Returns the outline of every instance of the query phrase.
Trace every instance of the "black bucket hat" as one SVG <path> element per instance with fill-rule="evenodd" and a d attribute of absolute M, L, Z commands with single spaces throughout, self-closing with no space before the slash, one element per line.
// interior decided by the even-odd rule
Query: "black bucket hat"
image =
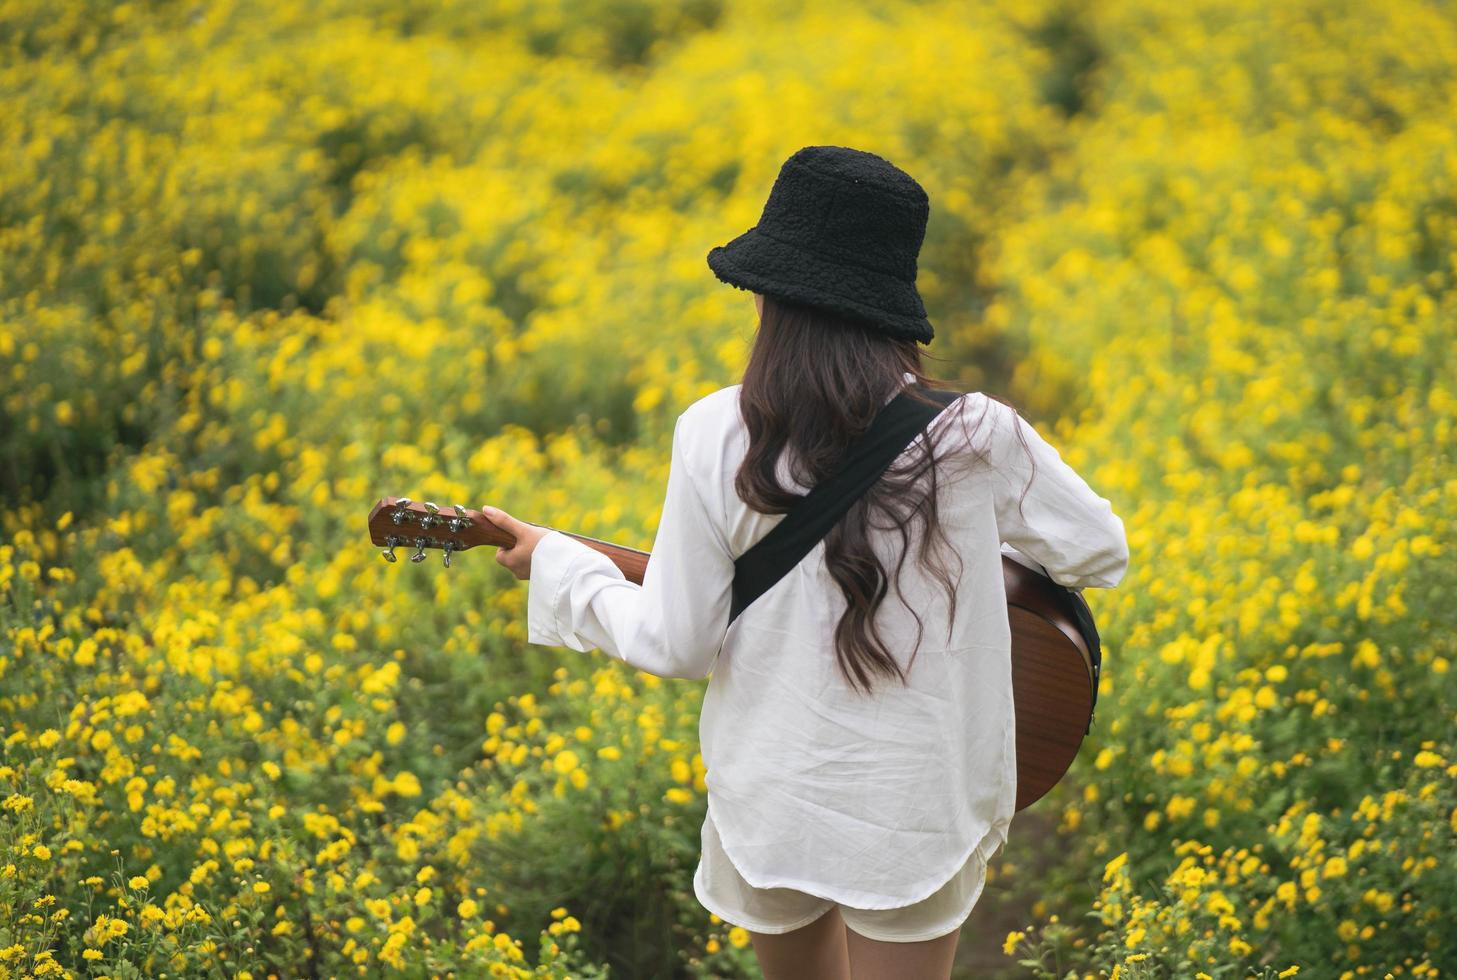
<path fill-rule="evenodd" d="M 915 179 L 877 154 L 842 146 L 808 146 L 794 153 L 781 167 L 757 225 L 707 254 L 707 263 L 718 279 L 736 287 L 798 303 L 831 310 L 863 322 L 893 336 L 929 344 L 935 334 L 915 284 L 918 254 L 925 235 L 930 198 Z"/>

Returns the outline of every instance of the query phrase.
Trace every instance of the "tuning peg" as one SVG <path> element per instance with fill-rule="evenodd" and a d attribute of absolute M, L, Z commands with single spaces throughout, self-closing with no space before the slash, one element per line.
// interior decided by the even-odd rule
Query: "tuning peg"
<path fill-rule="evenodd" d="M 452 531 L 458 532 L 470 526 L 471 522 L 465 513 L 465 507 L 458 503 L 452 505 L 455 511 L 455 516 L 449 519 L 449 526 Z"/>
<path fill-rule="evenodd" d="M 397 525 L 401 525 L 409 520 L 409 513 L 408 508 L 412 501 L 408 498 L 400 498 L 396 503 L 396 508 L 391 515 L 392 522 Z"/>
<path fill-rule="evenodd" d="M 427 528 L 432 527 L 441 522 L 439 515 L 439 507 L 434 503 L 426 500 L 423 505 L 428 514 L 421 521 L 421 526 Z"/>
<path fill-rule="evenodd" d="M 415 542 L 417 549 L 416 553 L 412 555 L 410 560 L 417 563 L 425 560 L 425 549 L 428 543 L 428 539 L 424 537 L 418 537 Z"/>
<path fill-rule="evenodd" d="M 397 544 L 402 543 L 402 539 L 392 535 L 386 538 L 387 548 L 382 552 L 382 556 L 389 562 L 396 562 L 398 559 L 394 553 L 394 549 Z"/>
<path fill-rule="evenodd" d="M 443 566 L 448 569 L 451 563 L 450 558 L 451 552 L 456 549 L 456 543 L 454 539 L 448 539 L 444 542 L 443 549 Z"/>

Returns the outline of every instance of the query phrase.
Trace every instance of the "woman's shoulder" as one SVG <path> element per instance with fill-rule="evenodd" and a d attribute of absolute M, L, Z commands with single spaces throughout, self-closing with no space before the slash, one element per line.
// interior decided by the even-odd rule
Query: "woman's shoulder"
<path fill-rule="evenodd" d="M 953 438 L 960 452 L 974 446 L 973 457 L 982 458 L 1010 440 L 1015 441 L 1018 428 L 1030 426 L 1015 407 L 986 392 L 978 390 L 959 391 L 952 389 L 958 395 L 941 413 L 931 427 L 940 445 L 941 438 Z M 679 438 L 698 453 L 727 452 L 746 440 L 746 428 L 740 409 L 739 397 L 742 385 L 737 383 L 712 391 L 689 404 L 680 414 L 677 425 Z M 960 438 L 950 436 L 951 432 L 960 433 Z"/>
<path fill-rule="evenodd" d="M 1017 428 L 1031 425 L 1013 405 L 984 391 L 967 391 L 956 402 L 959 415 L 973 425 L 978 425 L 988 430 L 988 435 L 1000 438 L 1013 437 Z"/>
<path fill-rule="evenodd" d="M 939 457 L 957 465 L 956 472 L 976 473 L 988 465 L 994 469 L 1011 465 L 1010 448 L 1018 444 L 1017 429 L 1028 425 L 1014 406 L 984 391 L 963 391 L 932 424 L 930 432 Z"/>
<path fill-rule="evenodd" d="M 679 425 L 691 427 L 694 432 L 715 428 L 723 430 L 741 423 L 738 398 L 741 384 L 736 383 L 708 393 L 687 406 L 680 414 Z"/>
<path fill-rule="evenodd" d="M 736 383 L 710 392 L 691 403 L 679 414 L 680 431 L 700 437 L 724 436 L 743 429 L 744 423 L 739 407 L 739 395 L 743 385 Z M 971 429 L 985 428 L 990 430 L 989 435 L 1010 434 L 1020 417 L 1013 407 L 982 391 L 954 391 L 957 396 L 941 414 L 945 421 L 960 417 Z"/>
<path fill-rule="evenodd" d="M 708 393 L 690 404 L 680 414 L 675 428 L 678 451 L 692 473 L 708 474 L 720 471 L 731 454 L 742 451 L 742 445 L 747 439 L 746 430 L 738 408 L 738 395 L 741 385 L 735 384 Z"/>

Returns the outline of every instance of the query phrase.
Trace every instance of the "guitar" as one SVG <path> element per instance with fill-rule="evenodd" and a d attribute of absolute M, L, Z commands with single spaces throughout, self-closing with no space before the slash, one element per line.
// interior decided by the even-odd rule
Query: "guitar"
<path fill-rule="evenodd" d="M 1021 810 L 1046 794 L 1066 774 L 1091 724 L 1101 660 L 1094 657 L 1078 623 L 1074 594 L 1050 578 L 1004 553 L 1002 559 L 1012 641 L 1012 668 L 1016 725 L 1017 788 L 1016 809 Z M 384 559 L 397 562 L 396 547 L 415 548 L 409 560 L 422 563 L 431 549 L 443 552 L 443 565 L 449 568 L 454 553 L 481 546 L 512 547 L 516 537 L 490 521 L 483 513 L 456 504 L 443 509 L 433 503 L 385 496 L 369 512 L 368 525 L 372 543 L 383 548 Z M 651 553 L 566 531 L 562 532 L 612 560 L 628 581 L 641 585 Z"/>

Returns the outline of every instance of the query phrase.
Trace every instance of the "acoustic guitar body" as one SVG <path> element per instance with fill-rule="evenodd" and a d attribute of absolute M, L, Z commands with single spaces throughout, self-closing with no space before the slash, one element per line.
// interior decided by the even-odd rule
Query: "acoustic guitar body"
<path fill-rule="evenodd" d="M 1071 594 L 1046 576 L 1003 555 L 1003 566 L 1012 639 L 1012 668 L 1016 725 L 1017 784 L 1016 807 L 1019 811 L 1042 797 L 1064 776 L 1076 756 L 1092 716 L 1096 676 L 1092 659 L 1071 607 Z"/>

